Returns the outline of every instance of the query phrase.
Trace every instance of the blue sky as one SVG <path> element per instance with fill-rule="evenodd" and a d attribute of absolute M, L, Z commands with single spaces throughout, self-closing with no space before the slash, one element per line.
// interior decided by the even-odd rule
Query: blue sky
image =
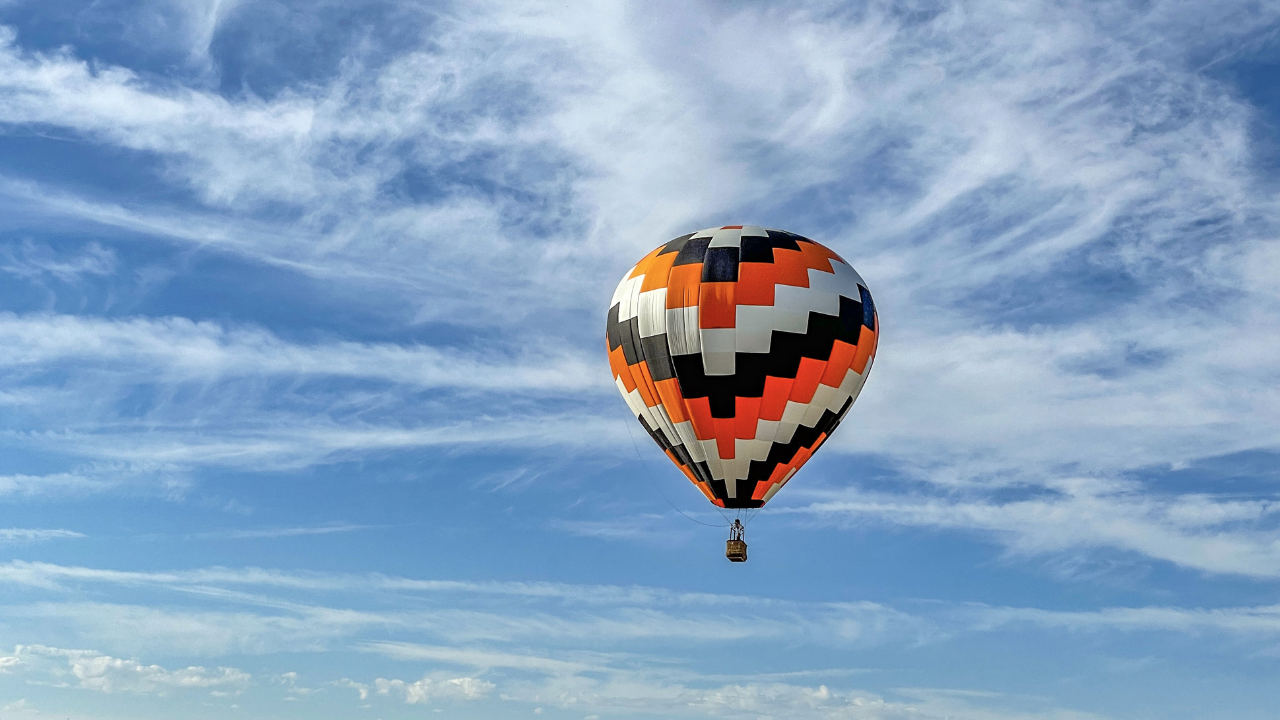
<path fill-rule="evenodd" d="M 1271 718 L 1280 703 L 1280 393 L 1280 103 L 1280 7 L 1266 3 L 458 3 L 0 0 L 0 691 L 0 718 L 776 718 L 1037 720 Z M 784 228 L 827 243 L 858 269 L 875 294 L 883 328 L 874 373 L 841 430 L 750 526 L 751 562 L 726 563 L 722 530 L 692 523 L 670 507 L 712 524 L 720 518 L 635 427 L 611 383 L 603 346 L 605 304 L 622 273 L 656 244 L 701 227 L 744 223 Z"/>

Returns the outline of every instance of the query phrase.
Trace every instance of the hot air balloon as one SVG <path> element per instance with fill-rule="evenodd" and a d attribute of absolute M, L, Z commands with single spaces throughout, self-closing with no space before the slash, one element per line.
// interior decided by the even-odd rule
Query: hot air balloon
<path fill-rule="evenodd" d="M 625 275 L 611 299 L 607 323 L 609 359 L 616 386 L 636 418 L 663 451 L 715 506 L 731 509 L 761 508 L 789 481 L 838 426 L 856 399 L 870 370 L 878 341 L 878 316 L 864 280 L 839 255 L 813 240 L 788 232 L 744 225 L 716 227 L 678 237 L 652 250 Z M 735 522 L 728 553 L 731 560 L 746 560 L 740 525 Z"/>

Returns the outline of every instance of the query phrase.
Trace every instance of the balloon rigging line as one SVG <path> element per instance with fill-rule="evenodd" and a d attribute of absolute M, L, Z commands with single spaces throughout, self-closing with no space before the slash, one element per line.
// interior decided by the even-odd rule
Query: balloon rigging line
<path fill-rule="evenodd" d="M 636 435 L 631 433 L 631 423 L 622 423 L 627 429 L 627 437 L 631 438 L 631 449 L 636 451 L 636 456 L 640 461 L 640 465 L 644 465 L 644 474 L 646 478 L 649 478 L 649 482 L 662 498 L 667 501 L 667 505 L 671 506 L 671 509 L 685 516 L 685 520 L 691 520 L 700 525 L 707 525 L 708 528 L 727 528 L 730 523 L 727 518 L 724 518 L 724 512 L 720 512 L 724 521 L 724 525 L 714 525 L 685 515 L 685 511 L 676 506 L 676 503 L 671 501 L 658 485 L 653 478 L 653 474 L 649 470 L 649 462 L 645 462 L 644 455 L 640 455 L 640 446 L 636 444 Z"/>

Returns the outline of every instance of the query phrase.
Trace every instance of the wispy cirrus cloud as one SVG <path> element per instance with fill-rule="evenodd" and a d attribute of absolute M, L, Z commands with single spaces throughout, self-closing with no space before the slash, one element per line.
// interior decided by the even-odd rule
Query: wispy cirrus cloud
<path fill-rule="evenodd" d="M 779 509 L 783 513 L 798 513 L 826 523 L 853 525 L 877 523 L 944 531 L 964 531 L 988 536 L 1015 554 L 1034 556 L 1083 550 L 1116 549 L 1198 571 L 1264 578 L 1280 577 L 1280 536 L 1277 529 L 1280 501 L 1274 497 L 1217 497 L 1207 493 L 1155 494 L 1135 480 L 1110 482 L 1088 478 L 1053 481 L 1041 489 L 1023 488 L 1018 499 L 999 499 L 979 492 L 907 495 L 851 491 L 809 494 L 826 496 L 810 504 Z"/>
<path fill-rule="evenodd" d="M 81 538 L 87 537 L 84 534 L 69 530 L 63 529 L 4 528 L 0 528 L 0 545 L 9 544 L 25 544 L 43 542 L 56 539 Z"/>

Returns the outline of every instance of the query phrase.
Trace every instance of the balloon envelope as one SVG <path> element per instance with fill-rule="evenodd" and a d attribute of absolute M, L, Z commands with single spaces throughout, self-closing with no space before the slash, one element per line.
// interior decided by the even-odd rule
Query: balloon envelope
<path fill-rule="evenodd" d="M 856 398 L 871 367 L 878 339 L 878 318 L 866 283 L 848 263 L 823 245 L 793 233 L 750 226 L 722 226 L 678 237 L 650 252 L 626 274 L 612 297 L 607 322 L 609 357 L 615 383 L 635 416 L 665 453 L 714 504 L 727 508 L 757 508 L 769 501 L 834 431 Z"/>

